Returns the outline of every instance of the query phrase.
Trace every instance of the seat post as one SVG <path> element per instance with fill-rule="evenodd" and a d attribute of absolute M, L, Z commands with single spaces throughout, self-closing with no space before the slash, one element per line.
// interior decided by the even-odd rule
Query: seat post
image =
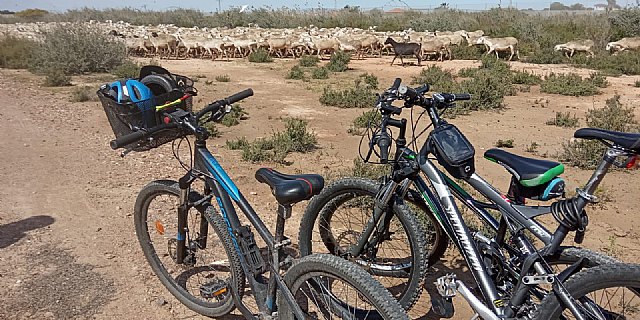
<path fill-rule="evenodd" d="M 291 216 L 292 209 L 292 205 L 284 205 L 278 204 L 278 214 L 276 222 L 275 239 L 276 245 L 282 245 L 282 241 L 284 240 L 284 228 L 286 219 Z"/>
<path fill-rule="evenodd" d="M 279 204 L 278 207 L 278 215 L 285 219 L 287 219 L 291 217 L 292 210 L 292 206 L 290 205 L 283 205 Z"/>

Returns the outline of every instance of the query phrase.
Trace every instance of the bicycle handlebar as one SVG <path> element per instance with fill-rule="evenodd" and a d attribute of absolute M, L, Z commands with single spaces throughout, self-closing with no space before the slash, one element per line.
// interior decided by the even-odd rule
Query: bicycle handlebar
<path fill-rule="evenodd" d="M 133 143 L 147 138 L 160 131 L 177 128 L 190 129 L 189 131 L 194 131 L 193 128 L 197 128 L 197 126 L 191 126 L 184 124 L 187 122 L 193 121 L 185 117 L 184 121 L 178 121 L 181 119 L 172 119 L 178 122 L 173 122 L 156 126 L 147 130 L 141 130 L 122 136 L 110 141 L 110 146 L 113 150 L 124 147 Z M 208 105 L 197 113 L 190 113 L 190 115 L 195 117 L 195 124 L 200 117 L 209 112 L 212 112 L 212 118 L 216 118 L 215 117 L 223 106 L 230 105 L 253 95 L 253 90 L 249 88 L 225 98 L 212 103 Z"/>
<path fill-rule="evenodd" d="M 115 139 L 110 142 L 110 147 L 115 150 L 116 149 L 121 148 L 135 142 L 146 138 L 157 132 L 161 131 L 175 128 L 179 127 L 179 123 L 170 123 L 157 126 L 147 130 L 140 130 Z"/>
<path fill-rule="evenodd" d="M 405 107 L 413 107 L 415 104 L 425 108 L 445 108 L 453 106 L 454 101 L 471 100 L 471 95 L 467 93 L 435 93 L 430 97 L 424 97 L 431 87 L 427 84 L 416 88 L 412 88 L 407 86 L 401 86 L 401 78 L 396 78 L 391 87 L 380 95 L 378 99 L 377 106 L 383 114 L 383 118 L 380 129 L 380 133 L 375 135 L 369 143 L 369 150 L 365 159 L 367 162 L 376 144 L 379 147 L 381 163 L 387 163 L 388 159 L 389 147 L 391 143 L 391 139 L 386 126 L 391 125 L 403 129 L 403 126 L 392 122 L 391 115 L 400 115 L 403 109 L 396 107 L 391 104 L 397 100 L 405 100 Z M 430 112 L 430 116 L 435 125 L 441 121 L 436 112 Z"/>
<path fill-rule="evenodd" d="M 201 110 L 195 115 L 197 120 L 205 114 L 210 112 L 214 115 L 219 112 L 220 108 L 227 105 L 229 105 L 254 95 L 253 89 L 249 88 L 242 91 L 232 95 L 226 98 L 211 103 Z"/>
<path fill-rule="evenodd" d="M 390 90 L 398 90 L 398 89 L 400 85 L 402 80 L 400 79 L 402 78 L 396 78 L 394 81 L 394 82 L 391 87 Z"/>

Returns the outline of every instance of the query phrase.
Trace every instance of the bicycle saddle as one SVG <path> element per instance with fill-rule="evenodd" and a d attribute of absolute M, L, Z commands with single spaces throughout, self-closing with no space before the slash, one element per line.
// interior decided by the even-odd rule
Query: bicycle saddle
<path fill-rule="evenodd" d="M 256 171 L 255 178 L 260 182 L 269 185 L 273 194 L 280 205 L 291 205 L 303 200 L 307 200 L 320 193 L 324 186 L 324 180 L 322 176 L 314 174 L 289 175 L 280 173 L 270 168 L 262 168 Z"/>
<path fill-rule="evenodd" d="M 606 140 L 611 142 L 626 149 L 631 150 L 636 153 L 640 153 L 640 133 L 627 133 L 607 130 L 594 128 L 583 128 L 578 130 L 574 134 L 575 138 L 591 139 Z"/>
<path fill-rule="evenodd" d="M 491 148 L 484 153 L 484 157 L 489 160 L 497 163 L 505 167 L 523 186 L 530 187 L 541 185 L 550 181 L 557 176 L 564 172 L 564 166 L 557 162 L 545 160 L 529 158 L 510 153 L 501 149 Z"/>

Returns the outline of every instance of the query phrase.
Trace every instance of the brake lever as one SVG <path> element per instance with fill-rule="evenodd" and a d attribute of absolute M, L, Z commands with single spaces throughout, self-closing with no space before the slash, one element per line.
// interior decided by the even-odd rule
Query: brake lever
<path fill-rule="evenodd" d="M 217 122 L 221 121 L 224 116 L 229 113 L 230 113 L 232 108 L 231 105 L 225 105 L 223 110 L 223 108 L 217 109 L 219 110 L 214 113 L 211 113 L 211 115 L 208 119 L 207 121 L 212 121 Z"/>

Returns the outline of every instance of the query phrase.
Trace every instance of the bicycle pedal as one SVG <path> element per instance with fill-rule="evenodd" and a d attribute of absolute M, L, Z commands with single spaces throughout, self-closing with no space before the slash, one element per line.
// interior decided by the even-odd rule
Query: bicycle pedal
<path fill-rule="evenodd" d="M 455 296 L 457 291 L 456 277 L 455 274 L 448 274 L 438 278 L 434 284 L 435 284 L 439 294 L 445 298 L 451 298 Z"/>
<path fill-rule="evenodd" d="M 455 312 L 453 302 L 452 304 L 451 298 L 447 298 L 439 296 L 434 296 L 431 301 L 432 307 L 433 312 L 437 315 L 442 318 L 452 318 Z"/>
<path fill-rule="evenodd" d="M 253 273 L 254 277 L 265 272 L 267 268 L 259 248 L 256 243 L 253 234 L 247 226 L 242 226 L 237 229 L 236 235 L 237 238 L 242 250 L 244 258 Z"/>
<path fill-rule="evenodd" d="M 204 284 L 200 286 L 200 293 L 203 298 L 207 299 L 211 299 L 222 295 L 228 292 L 227 286 L 227 282 L 220 279 L 216 279 L 212 281 Z"/>

